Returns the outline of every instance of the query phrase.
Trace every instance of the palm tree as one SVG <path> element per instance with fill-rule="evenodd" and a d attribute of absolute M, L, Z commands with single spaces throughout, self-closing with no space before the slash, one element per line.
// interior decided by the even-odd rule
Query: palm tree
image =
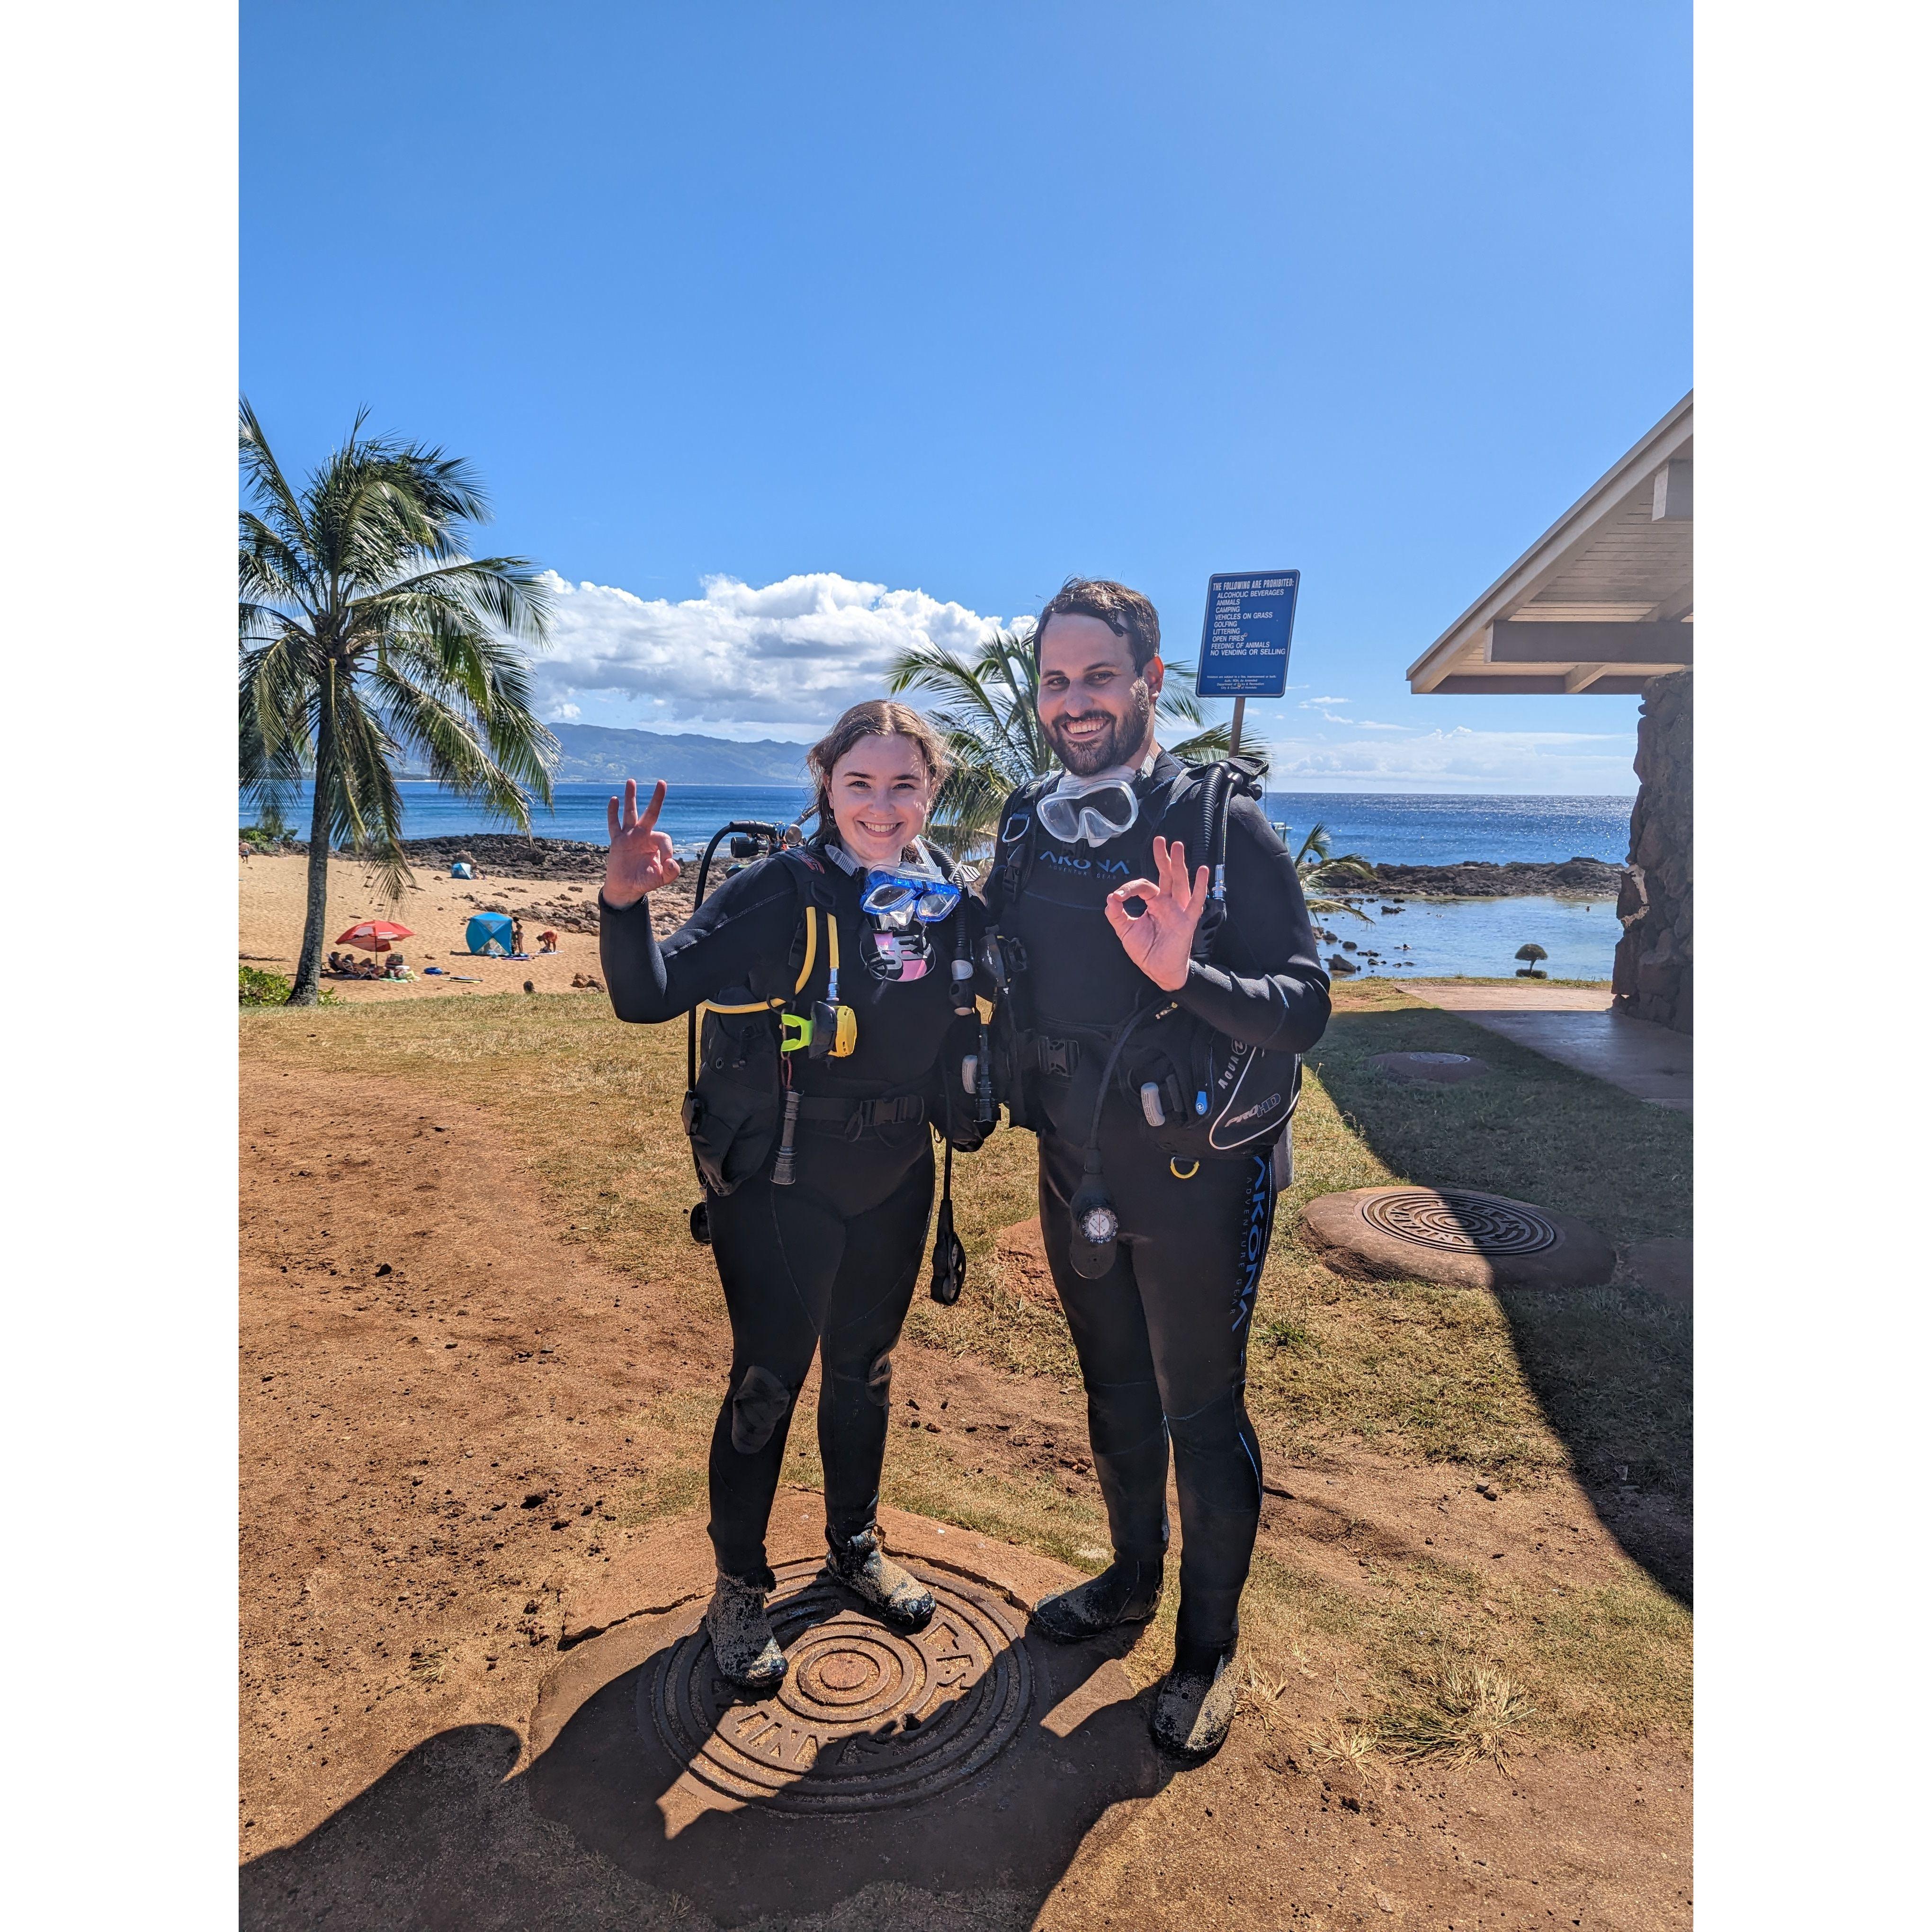
<path fill-rule="evenodd" d="M 1360 854 L 1333 855 L 1330 832 L 1320 822 L 1312 826 L 1294 858 L 1307 910 L 1312 914 L 1346 913 L 1370 923 L 1370 916 L 1352 902 L 1335 896 L 1339 890 L 1375 890 L 1378 882 L 1372 862 Z"/>
<path fill-rule="evenodd" d="M 1040 724 L 1037 711 L 1038 674 L 1029 628 L 996 629 L 970 657 L 961 656 L 935 644 L 902 651 L 889 668 L 889 689 L 896 694 L 914 690 L 932 694 L 940 700 L 929 712 L 952 756 L 952 770 L 934 803 L 932 829 L 934 838 L 963 861 L 990 840 L 1004 800 L 1016 788 L 1055 768 L 1055 757 Z M 1199 764 L 1227 754 L 1229 726 L 1208 723 L 1192 687 L 1192 674 L 1171 666 L 1156 710 L 1156 726 L 1166 749 L 1182 761 Z M 1266 768 L 1266 746 L 1248 738 L 1240 754 Z"/>
<path fill-rule="evenodd" d="M 358 414 L 349 436 L 297 492 L 275 459 L 256 415 L 244 400 L 240 412 L 240 464 L 251 506 L 240 515 L 240 758 L 242 786 L 263 811 L 279 811 L 307 775 L 314 779 L 304 936 L 290 1004 L 317 1002 L 331 842 L 343 842 L 369 860 L 390 898 L 410 876 L 400 845 L 401 807 L 392 764 L 406 755 L 434 777 L 527 831 L 530 793 L 548 804 L 556 742 L 532 711 L 525 645 L 541 646 L 548 638 L 549 596 L 526 559 L 465 555 L 461 526 L 488 520 L 487 500 L 468 465 L 436 449 L 363 435 L 366 412 Z"/>

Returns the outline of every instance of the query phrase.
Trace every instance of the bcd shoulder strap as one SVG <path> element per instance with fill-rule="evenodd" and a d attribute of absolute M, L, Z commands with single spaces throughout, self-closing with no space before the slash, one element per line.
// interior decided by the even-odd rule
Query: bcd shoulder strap
<path fill-rule="evenodd" d="M 1003 912 L 1015 904 L 1024 890 L 1032 868 L 1036 844 L 1034 809 L 1040 796 L 1058 781 L 1058 773 L 1050 772 L 1025 782 L 1011 794 L 1002 810 L 998 835 L 1000 856 L 994 870 L 1000 880 L 998 910 Z"/>

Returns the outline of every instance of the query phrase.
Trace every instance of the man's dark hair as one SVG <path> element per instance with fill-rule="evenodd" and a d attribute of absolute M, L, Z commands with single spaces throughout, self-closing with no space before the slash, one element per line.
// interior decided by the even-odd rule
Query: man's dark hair
<path fill-rule="evenodd" d="M 1032 651 L 1036 671 L 1040 664 L 1041 644 L 1049 620 L 1053 616 L 1078 614 L 1098 619 L 1130 642 L 1136 674 L 1160 652 L 1160 628 L 1156 610 L 1145 596 L 1115 581 L 1070 577 L 1041 610 L 1032 637 Z"/>

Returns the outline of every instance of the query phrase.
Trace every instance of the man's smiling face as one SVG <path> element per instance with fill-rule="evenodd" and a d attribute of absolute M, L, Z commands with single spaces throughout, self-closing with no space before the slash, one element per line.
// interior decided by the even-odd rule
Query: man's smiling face
<path fill-rule="evenodd" d="M 1082 776 L 1142 760 L 1148 750 L 1155 704 L 1164 680 L 1164 666 L 1157 656 L 1136 672 L 1130 640 L 1100 619 L 1080 614 L 1054 614 L 1041 636 L 1038 712 L 1044 734 L 1068 772 Z"/>

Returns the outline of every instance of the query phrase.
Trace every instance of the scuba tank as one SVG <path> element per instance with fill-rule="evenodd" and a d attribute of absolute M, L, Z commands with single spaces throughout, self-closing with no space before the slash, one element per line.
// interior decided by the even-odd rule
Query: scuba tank
<path fill-rule="evenodd" d="M 694 1240 L 708 1246 L 710 1239 L 707 1204 L 710 1194 L 728 1194 L 763 1164 L 778 1122 L 764 1119 L 778 1072 L 775 1042 L 762 1017 L 768 1010 L 764 1001 L 721 1007 L 705 1001 L 687 1015 L 686 1089 L 680 1113 L 704 1194 L 689 1212 L 689 1228 Z M 693 910 L 702 904 L 711 866 L 718 845 L 729 836 L 734 860 L 752 860 L 779 849 L 778 828 L 760 821 L 734 821 L 721 828 L 708 842 L 700 862 L 694 892 Z M 714 1077 L 700 1085 L 700 1014 L 703 1014 L 705 1070 Z"/>

